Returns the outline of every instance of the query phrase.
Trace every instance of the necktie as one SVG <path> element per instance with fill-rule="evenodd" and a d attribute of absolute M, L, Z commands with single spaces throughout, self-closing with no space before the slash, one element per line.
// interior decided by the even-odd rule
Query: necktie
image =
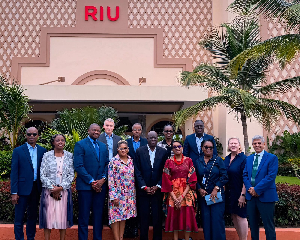
<path fill-rule="evenodd" d="M 99 146 L 96 140 L 94 140 L 94 144 L 95 150 L 98 158 L 99 160 Z"/>
<path fill-rule="evenodd" d="M 256 157 L 254 161 L 252 171 L 251 182 L 252 186 L 255 186 L 255 179 L 258 168 L 258 159 L 259 155 L 257 154 L 255 155 Z"/>

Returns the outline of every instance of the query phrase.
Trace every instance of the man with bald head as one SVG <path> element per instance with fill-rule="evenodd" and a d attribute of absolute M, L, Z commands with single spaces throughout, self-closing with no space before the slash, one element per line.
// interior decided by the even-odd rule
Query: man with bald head
<path fill-rule="evenodd" d="M 35 127 L 29 127 L 26 132 L 26 136 L 27 142 L 19 147 L 15 148 L 12 155 L 11 174 L 11 192 L 12 202 L 15 206 L 15 210 L 14 231 L 16 240 L 24 240 L 23 223 L 25 213 L 27 209 L 27 215 L 26 234 L 28 240 L 32 240 L 35 238 L 38 207 L 40 195 L 42 189 L 42 185 L 40 181 L 40 167 L 44 153 L 48 150 L 36 144 L 39 136 L 38 131 Z"/>
<path fill-rule="evenodd" d="M 103 226 L 102 219 L 102 215 L 105 202 L 105 197 L 107 189 L 107 179 L 109 158 L 108 157 L 108 152 L 105 144 L 97 140 L 100 135 L 101 129 L 99 125 L 94 123 L 89 126 L 88 133 L 88 137 L 76 143 L 74 149 L 74 167 L 77 173 L 76 186 L 78 193 L 79 216 L 78 217 L 78 240 L 88 240 L 88 227 L 90 212 L 92 209 L 93 217 L 93 240 L 102 240 L 102 230 Z"/>
<path fill-rule="evenodd" d="M 162 175 L 165 162 L 168 156 L 167 151 L 163 148 L 157 146 L 158 137 L 156 131 L 149 131 L 147 138 L 148 144 L 137 149 L 136 152 L 136 156 L 134 160 L 134 164 L 135 170 L 138 205 L 138 210 L 140 217 L 140 240 L 148 240 L 148 236 L 150 211 L 150 208 L 152 213 L 153 231 L 153 240 L 162 240 L 162 200 L 161 189 Z"/>

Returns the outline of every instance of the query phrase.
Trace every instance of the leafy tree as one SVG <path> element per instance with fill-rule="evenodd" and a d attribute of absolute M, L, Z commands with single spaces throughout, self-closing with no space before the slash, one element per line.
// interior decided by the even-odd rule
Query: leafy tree
<path fill-rule="evenodd" d="M 65 109 L 58 113 L 59 117 L 53 120 L 51 124 L 52 128 L 62 133 L 67 135 L 72 136 L 77 139 L 83 139 L 87 136 L 87 132 L 89 127 L 92 123 L 97 123 L 101 127 L 103 126 L 105 119 L 110 118 L 114 119 L 116 125 L 118 124 L 119 120 L 118 114 L 116 110 L 111 107 L 103 106 L 99 108 L 89 107 L 79 108 Z M 120 126 L 114 130 L 114 133 L 122 136 L 126 130 L 127 126 Z"/>
<path fill-rule="evenodd" d="M 14 81 L 10 86 L 5 78 L 0 76 L 0 129 L 3 129 L 5 134 L 9 137 L 10 144 L 12 149 L 16 148 L 18 133 L 22 126 L 22 122 L 27 118 L 29 113 L 30 113 L 31 109 L 28 102 L 29 101 L 28 97 L 24 94 L 24 90 L 22 86 L 17 84 Z"/>
<path fill-rule="evenodd" d="M 255 14 L 261 14 L 268 19 L 273 19 L 275 18 L 286 26 L 287 30 L 294 30 L 295 34 L 288 34 L 272 38 L 258 44 L 237 55 L 231 62 L 230 65 L 233 73 L 235 77 L 239 71 L 248 59 L 256 59 L 265 55 L 269 56 L 270 55 L 278 60 L 281 66 L 282 67 L 294 60 L 298 54 L 300 49 L 300 1 L 298 0 L 291 1 L 281 0 L 250 0 L 246 1 L 242 0 L 235 0 L 228 8 L 238 13 Z"/>
<path fill-rule="evenodd" d="M 208 89 L 212 92 L 213 96 L 202 101 L 191 107 L 178 111 L 174 116 L 176 125 L 180 127 L 186 120 L 202 111 L 210 109 L 220 104 L 225 106 L 235 113 L 237 118 L 241 123 L 243 128 L 244 142 L 246 154 L 249 150 L 247 123 L 247 119 L 252 117 L 258 120 L 265 128 L 269 129 L 272 124 L 275 123 L 280 116 L 284 115 L 289 119 L 299 123 L 300 115 L 300 109 L 286 102 L 277 100 L 270 98 L 271 94 L 280 92 L 282 93 L 287 91 L 294 87 L 298 89 L 300 82 L 300 77 L 288 79 L 278 82 L 266 85 L 266 80 L 265 73 L 273 60 L 272 55 L 266 55 L 253 59 L 249 59 L 239 68 L 235 75 L 230 67 L 230 61 L 248 49 L 254 47 L 261 42 L 258 21 L 253 18 L 239 16 L 230 24 L 223 24 L 219 30 L 215 30 L 199 44 L 210 52 L 216 61 L 215 65 L 205 64 L 200 64 L 191 72 L 186 71 L 181 74 L 181 83 L 186 86 L 193 85 L 200 85 Z"/>

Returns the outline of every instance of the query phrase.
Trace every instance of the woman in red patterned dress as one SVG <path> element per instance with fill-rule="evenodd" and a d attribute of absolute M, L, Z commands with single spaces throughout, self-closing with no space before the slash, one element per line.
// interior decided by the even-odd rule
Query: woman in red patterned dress
<path fill-rule="evenodd" d="M 162 182 L 162 192 L 165 192 L 165 197 L 167 205 L 167 216 L 165 226 L 165 232 L 174 232 L 174 240 L 178 240 L 178 231 L 185 231 L 185 240 L 189 240 L 190 232 L 197 232 L 198 230 L 195 214 L 195 199 L 196 195 L 194 191 L 196 188 L 197 179 L 195 169 L 193 165 L 192 159 L 191 159 L 182 155 L 183 149 L 182 144 L 178 141 L 173 141 L 173 148 L 174 156 L 166 161 L 163 173 Z"/>

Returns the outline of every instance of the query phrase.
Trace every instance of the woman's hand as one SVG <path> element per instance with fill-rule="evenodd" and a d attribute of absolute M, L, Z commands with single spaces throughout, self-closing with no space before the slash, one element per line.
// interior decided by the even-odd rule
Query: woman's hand
<path fill-rule="evenodd" d="M 198 190 L 201 196 L 202 197 L 206 197 L 204 196 L 208 194 L 205 190 L 200 188 L 199 190 Z"/>
<path fill-rule="evenodd" d="M 112 202 L 113 206 L 118 207 L 119 207 L 119 199 L 114 199 Z"/>
<path fill-rule="evenodd" d="M 218 200 L 217 195 L 218 191 L 217 190 L 215 187 L 210 195 L 210 199 L 215 203 L 215 199 L 217 198 Z"/>
<path fill-rule="evenodd" d="M 180 196 L 173 202 L 175 203 L 175 207 L 176 209 L 180 209 L 181 207 L 181 203 L 183 199 L 182 196 Z"/>
<path fill-rule="evenodd" d="M 62 187 L 54 186 L 52 187 L 54 188 L 49 191 L 51 192 L 54 199 L 56 200 L 60 200 L 61 198 L 61 192 L 63 189 Z"/>
<path fill-rule="evenodd" d="M 246 205 L 245 196 L 243 196 L 241 195 L 238 200 L 238 206 L 241 208 L 245 206 Z"/>

